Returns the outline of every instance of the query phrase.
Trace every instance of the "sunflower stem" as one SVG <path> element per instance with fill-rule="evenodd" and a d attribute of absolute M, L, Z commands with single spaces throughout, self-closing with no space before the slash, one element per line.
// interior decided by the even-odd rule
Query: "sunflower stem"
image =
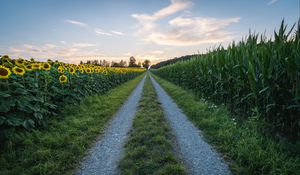
<path fill-rule="evenodd" d="M 6 79 L 6 83 L 7 89 L 10 93 L 10 89 L 8 79 Z"/>

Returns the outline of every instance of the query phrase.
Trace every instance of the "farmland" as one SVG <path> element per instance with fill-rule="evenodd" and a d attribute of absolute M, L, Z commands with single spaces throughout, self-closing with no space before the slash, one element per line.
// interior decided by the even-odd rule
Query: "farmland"
<path fill-rule="evenodd" d="M 233 175 L 300 175 L 300 1 L 287 1 L 282 0 L 228 1 L 167 0 L 153 1 L 106 1 L 102 0 L 80 1 L 26 0 L 28 1 L 0 1 L 1 10 L 0 45 L 0 175 L 144 175 Z"/>
<path fill-rule="evenodd" d="M 300 89 L 300 59 L 300 25 L 296 26 L 297 30 L 295 32 L 293 27 L 288 29 L 283 21 L 278 32 L 274 32 L 274 41 L 258 34 L 251 34 L 245 39 L 237 44 L 233 43 L 226 49 L 220 47 L 206 54 L 194 56 L 192 60 L 182 62 L 178 62 L 172 65 L 160 68 L 154 73 L 178 85 L 192 90 L 201 97 L 218 104 L 225 104 L 235 116 L 239 122 L 249 119 L 253 116 L 257 116 L 267 124 L 266 130 L 271 130 L 275 133 L 292 140 L 299 140 L 300 136 L 300 127 L 299 123 L 300 119 L 300 103 L 299 99 Z"/>
<path fill-rule="evenodd" d="M 278 31 L 274 32 L 274 40 L 266 39 L 263 35 L 251 34 L 243 41 L 231 44 L 227 49 L 220 47 L 206 54 L 194 56 L 191 60 L 182 61 L 151 71 L 158 76 L 157 80 L 183 110 L 194 124 L 205 133 L 207 139 L 231 162 L 231 170 L 236 174 L 299 174 L 299 164 L 300 105 L 299 97 L 300 87 L 299 81 L 300 75 L 300 39 L 300 26 L 296 24 L 296 29 L 288 28 L 283 21 Z"/>
<path fill-rule="evenodd" d="M 57 116 L 57 112 L 64 106 L 68 104 L 75 104 L 85 97 L 95 94 L 103 94 L 112 88 L 135 77 L 144 71 L 144 69 L 134 68 L 109 68 L 91 65 L 80 65 L 68 64 L 60 62 L 54 62 L 50 60 L 47 62 L 38 62 L 33 59 L 29 61 L 22 59 L 13 60 L 6 56 L 2 56 L 0 64 L 1 91 L 0 96 L 0 115 L 1 113 L 0 123 L 1 127 L 0 132 L 2 141 L 8 139 L 12 133 L 22 130 L 31 130 L 37 127 L 45 127 L 49 118 Z"/>
<path fill-rule="evenodd" d="M 297 174 L 299 170 L 299 124 L 300 108 L 299 104 L 300 32 L 300 24 L 288 28 L 283 21 L 279 29 L 275 32 L 273 40 L 258 34 L 250 34 L 245 40 L 232 44 L 227 48 L 219 47 L 205 54 L 188 56 L 159 63 L 156 69 L 152 69 L 145 74 L 145 68 L 124 68 L 106 67 L 89 64 L 69 64 L 51 60 L 40 62 L 33 59 L 12 59 L 8 56 L 1 56 L 0 80 L 0 125 L 1 143 L 0 174 L 61 174 L 79 174 L 92 173 L 109 174 L 110 169 L 114 169 L 122 174 L 149 173 L 161 172 L 163 174 L 188 174 L 213 171 L 219 174 Z M 205 143 L 199 135 L 199 130 L 203 131 L 203 135 L 209 144 Z M 215 154 L 215 148 L 222 156 Z M 110 163 L 101 162 L 105 159 Z M 100 138 L 95 145 L 96 138 Z M 123 146 L 125 153 L 121 153 Z M 103 146 L 111 143 L 109 147 Z"/>

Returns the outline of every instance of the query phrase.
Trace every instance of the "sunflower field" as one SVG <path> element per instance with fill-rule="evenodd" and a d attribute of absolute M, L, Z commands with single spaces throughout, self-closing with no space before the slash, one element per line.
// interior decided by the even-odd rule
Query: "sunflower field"
<path fill-rule="evenodd" d="M 264 35 L 252 34 L 237 44 L 233 43 L 226 49 L 222 47 L 217 48 L 205 54 L 194 56 L 192 60 L 178 62 L 172 65 L 166 66 L 153 71 L 157 75 L 185 88 L 191 89 L 201 97 L 218 104 L 225 104 L 240 121 L 245 121 L 251 116 L 258 116 L 267 125 L 266 132 L 272 132 L 278 135 L 294 140 L 300 140 L 300 24 L 295 25 L 288 30 L 283 20 L 278 32 L 275 30 L 273 39 L 268 39 Z"/>
<path fill-rule="evenodd" d="M 85 96 L 96 94 L 103 94 L 112 88 L 137 76 L 144 72 L 146 69 L 136 68 L 116 68 L 102 67 L 93 65 L 83 64 L 78 65 L 48 60 L 47 62 L 38 62 L 33 59 L 27 60 L 21 59 L 11 59 L 7 56 L 0 57 L 0 140 L 5 140 L 13 133 L 19 130 L 30 130 L 34 128 L 46 126 L 48 118 L 57 116 L 58 111 L 63 107 L 68 104 L 78 103 Z"/>

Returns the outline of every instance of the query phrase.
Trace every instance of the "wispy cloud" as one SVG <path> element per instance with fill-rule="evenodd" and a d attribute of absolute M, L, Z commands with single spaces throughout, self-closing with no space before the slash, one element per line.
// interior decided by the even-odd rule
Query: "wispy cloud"
<path fill-rule="evenodd" d="M 53 44 L 49 43 L 45 44 L 45 47 L 50 48 L 53 49 L 51 48 L 56 48 L 57 46 Z"/>
<path fill-rule="evenodd" d="M 280 0 L 270 0 L 268 3 L 268 5 L 274 4 L 275 3 L 279 1 Z"/>
<path fill-rule="evenodd" d="M 168 23 L 161 26 L 156 22 L 159 20 L 176 14 L 180 12 L 184 13 L 188 8 L 192 7 L 192 3 L 188 1 L 178 0 L 171 0 L 171 4 L 163 9 L 159 10 L 151 15 L 145 14 L 133 14 L 132 17 L 138 20 L 140 24 L 137 31 L 137 36 L 141 38 L 143 41 L 150 42 L 160 45 L 186 46 L 197 45 L 207 43 L 217 43 L 229 40 L 233 38 L 233 36 L 231 33 L 224 30 L 227 26 L 240 21 L 239 17 L 220 19 L 204 17 L 186 17 L 178 15 L 178 16 L 168 21 Z"/>
<path fill-rule="evenodd" d="M 65 22 L 75 25 L 83 27 L 88 27 L 88 24 L 82 22 L 77 20 L 72 20 L 69 19 L 65 20 Z"/>
<path fill-rule="evenodd" d="M 85 43 L 74 43 L 73 46 L 76 47 L 84 48 L 85 47 L 92 47 L 97 46 L 95 44 Z"/>
<path fill-rule="evenodd" d="M 186 9 L 192 6 L 192 3 L 188 1 L 178 0 L 171 0 L 171 5 L 168 6 L 156 12 L 152 15 L 142 14 L 134 14 L 131 16 L 139 20 L 141 23 L 149 21 L 154 21 L 160 19 L 161 19 L 168 16 L 178 12 Z"/>
<path fill-rule="evenodd" d="M 112 30 L 111 33 L 116 35 L 123 36 L 125 34 L 123 32 L 117 31 Z"/>
<path fill-rule="evenodd" d="M 113 30 L 109 32 L 107 32 L 104 30 L 99 28 L 95 28 L 95 30 L 94 30 L 96 35 L 99 36 L 122 36 L 125 34 L 122 32 Z"/>
<path fill-rule="evenodd" d="M 97 36 L 123 36 L 124 34 L 124 33 L 120 31 L 112 30 L 109 32 L 106 31 L 100 28 L 94 28 L 94 31 Z M 82 27 L 86 27 L 90 29 L 91 27 L 87 24 L 83 22 L 76 20 L 72 20 L 68 19 L 64 21 L 67 23 L 68 23 Z M 65 41 L 61 41 L 62 44 L 64 44 L 63 42 Z"/>
<path fill-rule="evenodd" d="M 95 30 L 96 35 L 99 36 L 105 35 L 106 36 L 112 36 L 112 34 L 108 32 L 105 32 L 104 30 L 97 28 Z"/>
<path fill-rule="evenodd" d="M 24 44 L 23 47 L 27 49 L 30 49 L 34 47 L 33 45 L 29 44 Z"/>
<path fill-rule="evenodd" d="M 80 56 L 87 56 L 99 54 L 99 49 L 98 49 L 96 44 L 88 43 L 75 43 L 70 45 L 62 44 L 57 45 L 49 43 L 40 46 L 29 44 L 23 44 L 22 46 L 18 47 L 10 47 L 7 53 L 11 56 L 17 57 L 21 57 L 25 56 L 27 58 L 33 57 L 34 58 L 38 58 L 42 60 L 41 58 L 59 58 L 63 59 L 67 57 L 70 58 Z M 67 60 L 68 61 L 73 63 L 79 61 L 77 60 Z M 63 60 L 61 61 L 67 61 Z"/>
<path fill-rule="evenodd" d="M 9 48 L 11 52 L 18 53 L 22 52 L 22 50 L 18 48 L 12 47 Z"/>

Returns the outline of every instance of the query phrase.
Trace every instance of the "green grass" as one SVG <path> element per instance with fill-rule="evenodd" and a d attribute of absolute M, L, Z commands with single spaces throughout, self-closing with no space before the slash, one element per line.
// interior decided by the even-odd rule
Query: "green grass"
<path fill-rule="evenodd" d="M 72 174 L 78 163 L 85 154 L 86 150 L 92 145 L 97 137 L 102 134 L 107 123 L 121 106 L 143 77 L 144 74 L 119 86 L 111 90 L 104 95 L 87 97 L 79 104 L 75 106 L 65 106 L 61 114 L 61 118 L 54 119 L 50 121 L 49 126 L 44 129 L 26 133 L 16 136 L 5 144 L 3 149 L 0 152 L 0 174 L 18 174 Z"/>
<path fill-rule="evenodd" d="M 224 157 L 230 164 L 230 168 L 234 174 L 247 174 L 251 175 L 256 174 L 300 174 L 300 161 L 297 152 L 299 152 L 299 145 L 294 145 L 294 149 L 287 147 L 286 143 L 278 142 L 260 134 L 259 129 L 262 124 L 255 116 L 250 117 L 250 119 L 243 123 L 236 123 L 235 118 L 232 117 L 225 106 L 217 106 L 202 99 L 197 98 L 192 91 L 185 90 L 171 83 L 156 76 L 153 76 L 175 101 L 194 124 L 204 132 L 205 137 L 216 149 L 222 153 Z"/>
<path fill-rule="evenodd" d="M 170 128 L 166 121 L 165 122 L 163 111 L 158 101 L 157 100 L 157 96 L 151 83 L 149 77 L 147 77 L 143 91 L 142 98 L 139 104 L 139 109 L 133 123 L 133 128 L 130 132 L 129 139 L 125 146 L 125 155 L 120 162 L 119 166 L 122 174 L 170 174 L 174 175 L 179 174 L 185 174 L 185 169 L 180 163 L 175 155 L 172 143 L 174 143 L 174 136 L 170 132 Z"/>

